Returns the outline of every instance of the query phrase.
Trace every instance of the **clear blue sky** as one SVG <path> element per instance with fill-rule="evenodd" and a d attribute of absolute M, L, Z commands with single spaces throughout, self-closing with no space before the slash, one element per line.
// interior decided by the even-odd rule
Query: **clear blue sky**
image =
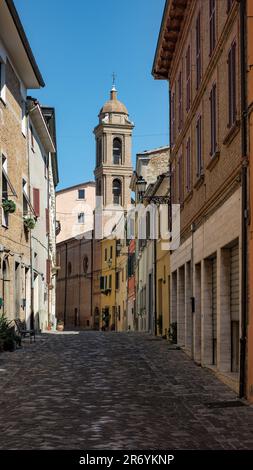
<path fill-rule="evenodd" d="M 14 0 L 46 86 L 43 90 L 32 90 L 30 94 L 38 98 L 42 104 L 54 106 L 56 110 L 58 156 L 60 179 L 58 189 L 92 179 L 95 159 L 95 146 L 93 130 L 98 121 L 97 117 L 99 110 L 108 98 L 112 82 L 112 72 L 117 73 L 116 86 L 118 90 L 118 98 L 127 106 L 131 119 L 135 124 L 132 159 L 135 165 L 135 154 L 144 150 L 168 144 L 168 89 L 166 81 L 155 81 L 151 75 L 151 71 L 165 0 Z"/>

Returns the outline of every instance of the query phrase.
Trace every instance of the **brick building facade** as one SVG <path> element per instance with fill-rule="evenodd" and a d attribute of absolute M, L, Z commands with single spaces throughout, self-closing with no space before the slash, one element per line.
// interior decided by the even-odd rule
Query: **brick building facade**
<path fill-rule="evenodd" d="M 178 343 L 199 363 L 212 368 L 237 389 L 239 381 L 239 342 L 241 327 L 240 291 L 241 285 L 241 125 L 240 102 L 241 98 L 240 51 L 240 27 L 239 4 L 235 1 L 227 2 L 211 0 L 196 1 L 172 0 L 166 2 L 153 68 L 154 78 L 169 80 L 170 96 L 171 178 L 172 202 L 181 204 L 181 246 L 171 254 L 171 321 L 177 321 Z"/>

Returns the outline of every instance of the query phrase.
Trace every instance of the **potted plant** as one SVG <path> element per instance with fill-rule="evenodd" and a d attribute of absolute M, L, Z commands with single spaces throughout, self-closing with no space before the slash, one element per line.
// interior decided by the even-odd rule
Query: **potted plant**
<path fill-rule="evenodd" d="M 63 331 L 64 329 L 64 322 L 62 320 L 58 320 L 57 323 L 57 331 Z"/>
<path fill-rule="evenodd" d="M 2 201 L 2 205 L 4 212 L 9 213 L 14 213 L 16 210 L 16 206 L 15 202 L 9 199 L 5 199 Z"/>
<path fill-rule="evenodd" d="M 35 228 L 36 222 L 35 218 L 33 217 L 28 216 L 24 218 L 24 225 L 27 230 L 31 230 Z"/>

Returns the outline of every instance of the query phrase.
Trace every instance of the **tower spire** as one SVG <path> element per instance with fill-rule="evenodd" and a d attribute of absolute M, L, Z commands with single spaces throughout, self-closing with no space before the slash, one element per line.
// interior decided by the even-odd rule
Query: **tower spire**
<path fill-rule="evenodd" d="M 113 81 L 112 82 L 112 86 L 111 90 L 110 95 L 111 100 L 116 100 L 117 98 L 117 90 L 115 84 L 116 79 L 116 75 L 113 71 L 112 77 Z"/>

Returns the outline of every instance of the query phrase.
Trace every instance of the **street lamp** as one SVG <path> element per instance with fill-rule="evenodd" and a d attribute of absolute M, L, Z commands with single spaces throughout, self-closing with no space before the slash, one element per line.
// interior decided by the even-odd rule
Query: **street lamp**
<path fill-rule="evenodd" d="M 146 190 L 147 183 L 144 179 L 143 176 L 139 176 L 136 182 L 136 185 L 138 193 L 140 199 L 142 199 L 143 196 Z"/>

